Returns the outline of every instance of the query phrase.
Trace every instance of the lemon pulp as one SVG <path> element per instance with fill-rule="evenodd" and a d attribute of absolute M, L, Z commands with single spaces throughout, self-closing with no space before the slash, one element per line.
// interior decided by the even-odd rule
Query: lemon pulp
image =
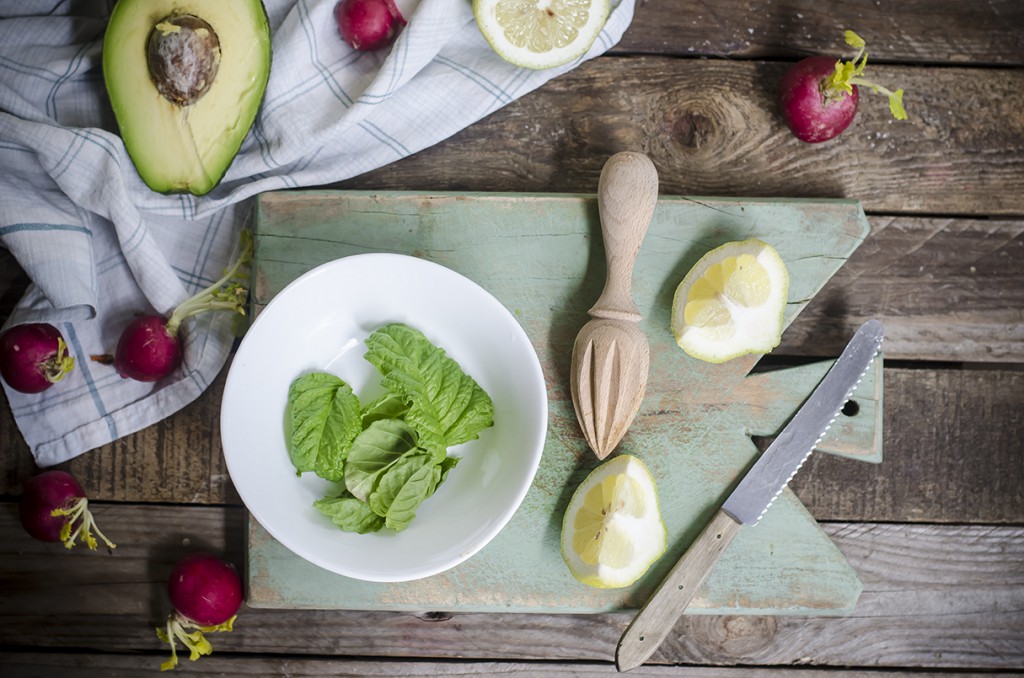
<path fill-rule="evenodd" d="M 563 557 L 573 576 L 585 584 L 601 588 L 620 588 L 632 584 L 664 553 L 666 546 L 666 531 L 659 509 L 655 482 L 644 462 L 631 455 L 619 455 L 595 469 L 576 489 L 564 516 L 561 536 Z"/>
<path fill-rule="evenodd" d="M 716 363 L 751 353 L 766 353 L 779 344 L 781 335 L 789 282 L 785 263 L 771 246 L 759 240 L 751 240 L 728 243 L 709 252 L 696 263 L 677 288 L 673 302 L 671 326 L 678 345 L 695 358 Z"/>
<path fill-rule="evenodd" d="M 545 69 L 565 64 L 585 54 L 589 49 L 606 22 L 610 9 L 610 0 L 473 0 L 473 11 L 478 27 L 496 53 L 512 64 L 534 69 Z"/>

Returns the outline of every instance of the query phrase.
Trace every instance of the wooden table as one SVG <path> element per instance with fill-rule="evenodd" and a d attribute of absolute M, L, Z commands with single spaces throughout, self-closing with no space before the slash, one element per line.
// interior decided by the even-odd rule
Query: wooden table
<path fill-rule="evenodd" d="M 606 157 L 620 150 L 643 150 L 659 168 L 662 193 L 689 196 L 838 197 L 860 199 L 872 225 L 871 236 L 788 330 L 771 360 L 790 363 L 811 356 L 835 356 L 852 328 L 867 316 L 886 324 L 884 462 L 877 466 L 816 454 L 794 482 L 795 491 L 858 572 L 865 586 L 853 614 L 841 617 L 684 616 L 640 675 L 664 675 L 731 676 L 782 675 L 796 665 L 808 676 L 913 670 L 914 675 L 1024 670 L 1024 234 L 1024 4 L 1018 0 L 725 1 L 713 2 L 639 3 L 631 29 L 611 53 L 579 67 L 434 148 L 343 184 L 340 188 L 469 191 L 593 192 Z M 38 543 L 25 536 L 16 517 L 21 484 L 36 469 L 6 407 L 0 413 L 0 669 L 2 675 L 139 675 L 156 669 L 167 653 L 152 631 L 167 611 L 163 582 L 184 548 L 208 548 L 244 562 L 246 514 L 227 476 L 217 429 L 223 375 L 201 399 L 160 424 L 97 449 L 65 465 L 90 490 L 101 525 L 120 542 L 114 556 Z M 178 669 L 200 675 L 607 675 L 628 614 L 572 615 L 286 611 L 243 608 L 233 633 L 214 636 L 215 655 Z M 842 54 L 845 27 L 867 38 L 875 80 L 905 88 L 909 122 L 891 121 L 884 98 L 863 91 L 858 120 L 838 141 L 808 146 L 791 137 L 776 114 L 772 91 L 788 64 L 809 53 Z M 28 283 L 9 253 L 0 253 L 0 311 L 5 317 Z"/>

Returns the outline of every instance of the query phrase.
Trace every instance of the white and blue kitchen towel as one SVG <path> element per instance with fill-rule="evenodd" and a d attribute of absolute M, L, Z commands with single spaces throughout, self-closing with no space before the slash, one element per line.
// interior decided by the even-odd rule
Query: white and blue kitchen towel
<path fill-rule="evenodd" d="M 619 0 L 592 50 L 579 61 L 547 72 L 519 69 L 498 58 L 474 24 L 469 0 L 421 0 L 396 44 L 383 52 L 361 53 L 351 50 L 338 36 L 332 14 L 335 0 L 264 0 L 273 33 L 272 71 L 258 119 L 221 184 L 206 196 L 163 196 L 144 186 L 121 143 L 105 92 L 101 64 L 102 39 L 113 0 L 4 0 L 0 5 L 0 240 L 33 281 L 6 324 L 50 321 L 62 331 L 77 361 L 76 370 L 44 394 L 26 395 L 4 388 L 18 426 L 40 467 L 53 465 L 155 423 L 191 402 L 207 388 L 228 359 L 233 339 L 229 314 L 209 313 L 189 321 L 184 366 L 179 374 L 153 385 L 120 378 L 112 367 L 89 360 L 91 354 L 112 353 L 121 328 L 136 312 L 166 312 L 219 277 L 237 249 L 239 230 L 248 223 L 255 194 L 340 181 L 398 160 L 441 141 L 582 62 L 606 51 L 620 39 L 633 16 L 633 0 Z"/>

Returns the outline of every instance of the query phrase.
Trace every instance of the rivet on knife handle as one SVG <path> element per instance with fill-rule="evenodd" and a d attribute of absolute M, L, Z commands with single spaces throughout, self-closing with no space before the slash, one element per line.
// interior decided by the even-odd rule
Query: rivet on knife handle
<path fill-rule="evenodd" d="M 616 653 L 616 666 L 619 671 L 627 671 L 644 663 L 661 644 L 725 550 L 743 525 L 720 509 L 671 570 L 650 600 L 634 618 L 620 639 Z M 664 595 L 663 591 L 671 590 L 674 595 Z"/>
<path fill-rule="evenodd" d="M 627 671 L 640 665 L 658 648 L 741 526 L 757 524 L 828 430 L 878 354 L 883 338 L 883 328 L 878 320 L 870 320 L 861 326 L 819 385 L 776 438 L 738 483 L 715 516 L 672 569 L 665 580 L 623 633 L 616 651 L 616 665 L 619 671 Z"/>

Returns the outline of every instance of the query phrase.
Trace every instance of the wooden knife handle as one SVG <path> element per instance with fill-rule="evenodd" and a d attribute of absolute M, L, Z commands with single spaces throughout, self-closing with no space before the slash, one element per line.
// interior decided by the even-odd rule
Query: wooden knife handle
<path fill-rule="evenodd" d="M 720 509 L 682 556 L 650 599 L 634 618 L 621 637 L 616 650 L 616 666 L 619 671 L 627 671 L 644 663 L 661 644 L 727 547 L 743 525 Z"/>

